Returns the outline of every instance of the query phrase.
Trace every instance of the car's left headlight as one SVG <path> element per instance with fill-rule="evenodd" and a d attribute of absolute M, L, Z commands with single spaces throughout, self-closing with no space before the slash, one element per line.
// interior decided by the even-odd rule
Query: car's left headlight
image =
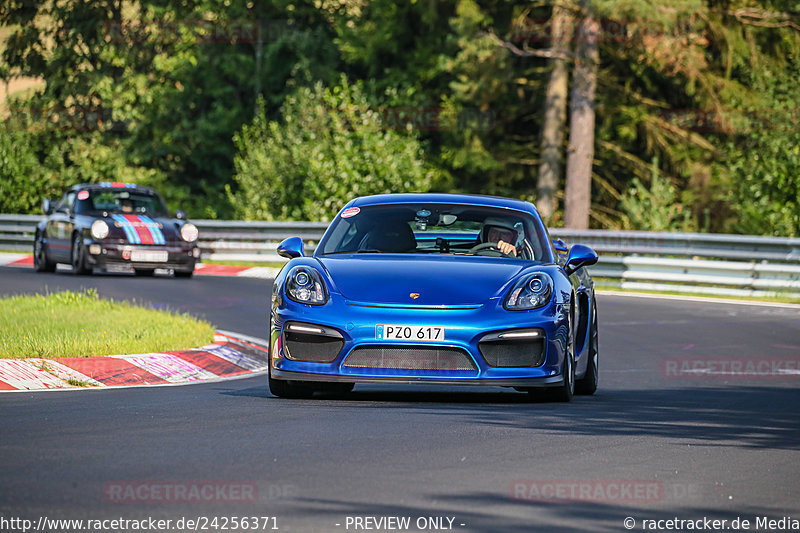
<path fill-rule="evenodd" d="M 199 232 L 195 224 L 187 223 L 182 226 L 180 230 L 181 236 L 185 242 L 195 242 L 198 238 Z"/>
<path fill-rule="evenodd" d="M 98 240 L 103 239 L 107 237 L 109 233 L 109 227 L 105 221 L 101 220 L 96 220 L 92 223 L 90 231 L 93 238 Z"/>
<path fill-rule="evenodd" d="M 504 307 L 509 310 L 528 310 L 542 307 L 548 303 L 553 293 L 553 282 L 551 277 L 544 273 L 535 273 L 530 275 L 520 278 L 509 293 L 504 303 Z"/>
<path fill-rule="evenodd" d="M 328 297 L 326 288 L 318 271 L 312 268 L 303 266 L 299 266 L 291 270 L 287 275 L 285 287 L 287 296 L 292 300 L 299 303 L 317 305 L 321 305 L 327 302 Z"/>

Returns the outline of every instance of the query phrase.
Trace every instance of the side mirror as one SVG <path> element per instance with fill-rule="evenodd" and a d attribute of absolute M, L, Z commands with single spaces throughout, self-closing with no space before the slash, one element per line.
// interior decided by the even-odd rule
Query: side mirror
<path fill-rule="evenodd" d="M 564 269 L 568 275 L 573 273 L 582 267 L 588 266 L 597 263 L 598 259 L 598 255 L 594 250 L 587 246 L 579 244 L 571 246 Z"/>
<path fill-rule="evenodd" d="M 53 202 L 49 199 L 44 199 L 41 206 L 42 212 L 46 215 L 50 215 L 52 212 Z"/>
<path fill-rule="evenodd" d="M 302 239 L 299 237 L 290 237 L 280 243 L 277 248 L 278 255 L 290 259 L 304 256 L 304 247 Z"/>
<path fill-rule="evenodd" d="M 175 213 L 175 218 L 176 218 L 180 220 L 186 220 L 187 216 L 186 212 L 181 209 L 177 209 Z"/>
<path fill-rule="evenodd" d="M 558 238 L 553 238 L 552 243 L 557 253 L 567 253 L 569 250 L 569 248 L 562 239 Z"/>

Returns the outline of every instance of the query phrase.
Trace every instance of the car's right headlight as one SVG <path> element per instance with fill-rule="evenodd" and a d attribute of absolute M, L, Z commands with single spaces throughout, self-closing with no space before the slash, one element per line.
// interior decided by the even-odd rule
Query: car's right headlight
<path fill-rule="evenodd" d="M 292 269 L 287 276 L 285 286 L 287 296 L 295 302 L 314 305 L 321 305 L 327 302 L 328 296 L 326 288 L 321 276 L 318 271 L 312 268 L 303 266 L 299 266 Z"/>
<path fill-rule="evenodd" d="M 103 239 L 107 237 L 109 233 L 109 227 L 105 221 L 101 220 L 96 220 L 92 223 L 90 231 L 93 238 L 98 240 Z"/>
<path fill-rule="evenodd" d="M 520 278 L 509 293 L 505 302 L 504 307 L 509 310 L 528 310 L 542 307 L 548 303 L 553 293 L 553 282 L 551 277 L 545 273 L 539 272 Z"/>
<path fill-rule="evenodd" d="M 194 224 L 190 223 L 184 223 L 180 230 L 180 234 L 184 241 L 189 242 L 194 242 L 198 239 L 199 233 L 198 229 Z"/>

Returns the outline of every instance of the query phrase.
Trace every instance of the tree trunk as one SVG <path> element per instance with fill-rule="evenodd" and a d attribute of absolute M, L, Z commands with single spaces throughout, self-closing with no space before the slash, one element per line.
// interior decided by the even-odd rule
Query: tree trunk
<path fill-rule="evenodd" d="M 583 17 L 577 29 L 576 57 L 570 106 L 570 134 L 566 167 L 564 227 L 574 229 L 588 229 L 591 203 L 591 187 L 592 163 L 594 154 L 595 98 L 599 57 L 598 47 L 599 29 L 599 22 L 591 13 L 584 11 Z M 584 0 L 581 7 L 585 10 L 589 1 Z"/>
<path fill-rule="evenodd" d="M 541 215 L 547 219 L 551 218 L 557 208 L 555 193 L 558 188 L 561 174 L 562 150 L 566 120 L 569 72 L 566 58 L 569 52 L 569 44 L 572 37 L 574 20 L 570 11 L 562 5 L 556 4 L 553 8 L 551 23 L 551 47 L 556 56 L 549 60 L 552 69 L 546 90 L 544 117 L 542 126 L 541 155 L 537 185 L 537 207 Z"/>

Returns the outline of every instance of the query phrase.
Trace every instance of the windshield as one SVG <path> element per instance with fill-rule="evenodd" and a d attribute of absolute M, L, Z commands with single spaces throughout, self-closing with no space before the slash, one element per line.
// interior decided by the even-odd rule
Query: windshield
<path fill-rule="evenodd" d="M 545 241 L 532 215 L 526 213 L 507 209 L 445 204 L 402 204 L 398 205 L 382 205 L 348 209 L 336 218 L 330 231 L 319 247 L 319 255 L 354 253 L 400 253 L 505 256 L 496 246 L 500 240 L 515 246 L 517 258 L 540 261 L 548 257 Z"/>
<path fill-rule="evenodd" d="M 76 213 L 99 212 L 119 213 L 139 215 L 144 214 L 152 216 L 168 216 L 168 212 L 161 199 L 158 195 L 148 192 L 125 189 L 107 188 L 109 189 L 84 190 L 79 193 L 76 208 Z"/>

